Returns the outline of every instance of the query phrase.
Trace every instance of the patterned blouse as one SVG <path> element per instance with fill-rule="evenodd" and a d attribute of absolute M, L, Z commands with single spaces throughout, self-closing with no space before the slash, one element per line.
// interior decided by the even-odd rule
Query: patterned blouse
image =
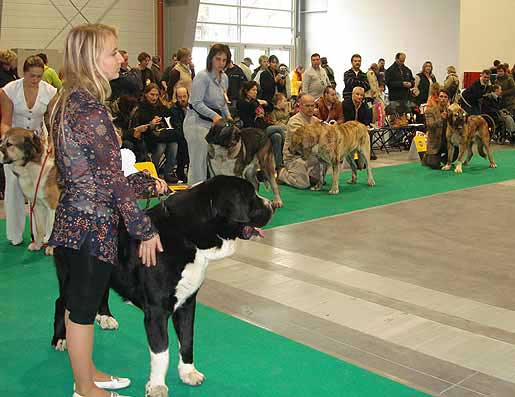
<path fill-rule="evenodd" d="M 85 91 L 73 91 L 67 100 L 64 118 L 64 134 L 60 131 L 61 115 L 60 109 L 56 112 L 52 129 L 55 146 L 55 159 L 59 172 L 63 189 L 56 212 L 54 225 L 49 244 L 54 247 L 61 246 L 78 250 L 86 239 L 90 239 L 90 254 L 105 262 L 115 263 L 117 257 L 118 227 L 121 216 L 130 235 L 138 240 L 148 240 L 157 233 L 150 220 L 138 206 L 136 201 L 138 197 L 145 197 L 155 192 L 155 183 L 151 177 L 144 173 L 136 173 L 125 179 L 122 169 L 120 150 L 114 128 L 105 106 Z"/>

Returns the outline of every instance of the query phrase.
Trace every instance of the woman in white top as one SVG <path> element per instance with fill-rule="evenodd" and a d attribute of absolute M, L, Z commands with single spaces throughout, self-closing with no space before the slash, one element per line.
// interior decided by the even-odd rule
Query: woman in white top
<path fill-rule="evenodd" d="M 2 136 L 11 128 L 22 128 L 30 130 L 40 130 L 48 104 L 56 92 L 55 88 L 42 80 L 44 65 L 43 61 L 38 56 L 30 56 L 25 61 L 23 67 L 23 78 L 10 82 L 0 90 L 0 101 L 1 115 L 0 132 Z M 11 166 L 7 164 L 4 167 L 6 181 L 4 206 L 6 214 L 7 239 L 14 245 L 22 245 L 25 225 L 24 197 L 17 178 L 13 172 Z"/>

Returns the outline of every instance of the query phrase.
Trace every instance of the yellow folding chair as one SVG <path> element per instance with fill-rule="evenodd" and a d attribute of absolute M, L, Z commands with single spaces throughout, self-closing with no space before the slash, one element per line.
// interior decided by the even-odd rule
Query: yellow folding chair
<path fill-rule="evenodd" d="M 138 171 L 146 171 L 150 172 L 151 175 L 156 178 L 158 177 L 157 171 L 153 163 L 151 162 L 138 162 L 140 163 L 135 163 L 134 166 Z"/>

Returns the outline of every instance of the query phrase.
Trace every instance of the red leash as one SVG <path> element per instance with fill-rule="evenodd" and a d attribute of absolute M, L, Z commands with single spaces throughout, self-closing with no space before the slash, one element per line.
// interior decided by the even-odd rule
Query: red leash
<path fill-rule="evenodd" d="M 37 196 L 44 168 L 47 160 L 53 148 L 49 145 L 42 163 L 41 170 L 40 170 L 35 189 L 33 201 L 30 204 L 30 231 L 32 242 L 35 242 L 33 230 L 33 217 L 34 209 L 36 204 Z"/>

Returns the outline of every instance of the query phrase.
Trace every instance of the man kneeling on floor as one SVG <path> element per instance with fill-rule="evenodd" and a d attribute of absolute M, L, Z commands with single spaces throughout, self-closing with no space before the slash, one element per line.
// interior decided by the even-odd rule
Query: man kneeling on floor
<path fill-rule="evenodd" d="M 438 94 L 438 106 L 428 107 L 425 113 L 425 120 L 427 132 L 427 150 L 422 161 L 423 164 L 433 169 L 441 169 L 442 165 L 447 163 L 447 144 L 446 135 L 449 99 L 448 91 L 441 89 Z M 458 150 L 454 150 L 454 155 L 457 157 Z"/>
<path fill-rule="evenodd" d="M 318 118 L 314 116 L 315 106 L 315 99 L 310 95 L 304 94 L 300 99 L 300 112 L 290 118 L 287 124 L 287 128 L 285 142 L 283 152 L 283 158 L 284 168 L 280 169 L 278 173 L 278 182 L 286 184 L 299 189 L 306 189 L 318 182 L 320 173 L 319 169 L 320 165 L 319 161 L 314 157 L 306 161 L 299 155 L 290 153 L 289 148 L 291 144 L 291 137 L 294 131 L 303 126 L 317 122 L 321 122 Z"/>

